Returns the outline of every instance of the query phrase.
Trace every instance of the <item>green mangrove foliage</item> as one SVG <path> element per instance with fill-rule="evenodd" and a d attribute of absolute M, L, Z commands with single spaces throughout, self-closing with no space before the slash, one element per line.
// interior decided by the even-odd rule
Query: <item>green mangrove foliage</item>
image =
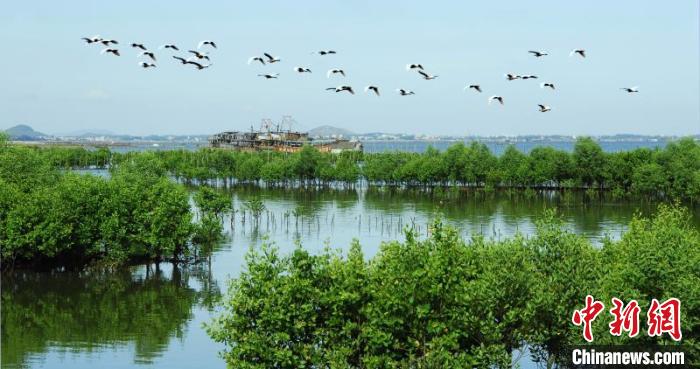
<path fill-rule="evenodd" d="M 457 143 L 442 152 L 431 147 L 423 153 L 393 152 L 376 153 L 344 152 L 340 154 L 321 153 L 309 145 L 296 153 L 262 152 L 238 152 L 215 149 L 114 153 L 104 149 L 58 148 L 32 149 L 56 168 L 115 168 L 145 155 L 159 170 L 187 183 L 224 182 L 225 186 L 235 183 L 264 183 L 270 186 L 339 184 L 352 187 L 361 180 L 372 186 L 456 186 L 485 188 L 564 189 L 573 188 L 610 191 L 616 197 L 631 195 L 652 196 L 696 201 L 700 196 L 700 145 L 690 137 L 672 142 L 662 149 L 639 148 L 635 150 L 607 153 L 591 138 L 579 138 L 572 153 L 549 147 L 538 147 L 525 154 L 511 145 L 500 156 L 496 156 L 482 143 Z"/>
<path fill-rule="evenodd" d="M 269 185 L 310 184 L 314 185 L 335 183 L 351 186 L 363 178 L 369 185 L 410 186 L 464 186 L 468 187 L 553 189 L 576 188 L 607 190 L 617 196 L 644 195 L 693 200 L 700 198 L 700 144 L 689 138 L 670 143 L 663 149 L 640 148 L 630 151 L 607 153 L 591 138 L 580 138 L 571 153 L 549 147 L 539 147 L 526 154 L 510 145 L 501 156 L 494 155 L 484 144 L 475 142 L 468 145 L 456 143 L 443 152 L 430 148 L 423 153 L 396 152 L 372 153 L 346 152 L 339 154 L 320 153 L 312 147 L 306 147 L 297 153 L 260 152 L 256 153 L 206 149 L 195 151 L 159 151 L 154 154 L 172 176 L 187 182 L 202 182 L 222 180 L 227 184 L 237 181 L 242 183 L 263 182 Z M 113 154 L 112 161 L 117 163 L 146 153 Z"/>
<path fill-rule="evenodd" d="M 429 238 L 420 241 L 409 231 L 405 241 L 383 243 L 377 255 L 368 260 L 364 258 L 360 246 L 355 242 L 346 255 L 329 250 L 314 256 L 300 247 L 286 257 L 270 246 L 251 250 L 247 257 L 247 267 L 240 277 L 233 280 L 224 303 L 225 311 L 206 327 L 212 338 L 226 346 L 223 356 L 231 368 L 511 368 L 513 350 L 528 348 L 535 360 L 549 368 L 562 363 L 570 352 L 563 351 L 568 345 L 585 343 L 580 328 L 570 323 L 573 310 L 583 306 L 586 294 L 590 294 L 610 305 L 610 298 L 637 299 L 644 310 L 652 299 L 679 298 L 682 302 L 683 345 L 690 355 L 689 361 L 697 365 L 700 359 L 700 246 L 700 234 L 688 221 L 690 215 L 680 208 L 662 205 L 654 219 L 635 219 L 619 241 L 607 240 L 602 247 L 594 246 L 584 238 L 565 230 L 557 217 L 550 213 L 539 222 L 533 237 L 516 236 L 503 242 L 476 237 L 464 242 L 455 230 L 435 221 Z M 609 318 L 596 319 L 594 327 L 596 343 L 647 342 L 674 344 L 668 336 L 625 338 L 611 336 L 608 331 Z"/>
<path fill-rule="evenodd" d="M 4 267 L 10 267 L 17 263 L 31 263 L 38 265 L 78 266 L 96 260 L 104 260 L 113 263 L 141 260 L 179 260 L 189 254 L 194 226 L 188 193 L 185 188 L 166 177 L 160 160 L 147 153 L 121 163 L 108 178 L 92 175 L 83 175 L 58 170 L 47 152 L 27 147 L 4 145 L 0 149 L 0 250 Z"/>

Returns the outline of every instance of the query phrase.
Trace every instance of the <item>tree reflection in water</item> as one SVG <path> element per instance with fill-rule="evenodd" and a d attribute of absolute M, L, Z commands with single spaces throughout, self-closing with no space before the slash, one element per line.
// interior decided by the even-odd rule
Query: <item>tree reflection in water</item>
<path fill-rule="evenodd" d="M 26 271 L 18 271 L 2 275 L 2 368 L 29 366 L 27 362 L 33 354 L 41 354 L 50 350 L 72 353 L 101 351 L 107 348 L 115 349 L 129 345 L 134 346 L 134 363 L 151 363 L 165 351 L 172 338 L 182 339 L 188 321 L 192 319 L 192 308 L 199 303 L 209 310 L 220 295 L 220 289 L 212 278 L 206 264 L 186 269 L 163 263 L 162 268 L 155 265 L 143 266 L 117 271 L 70 273 L 55 272 L 41 273 Z"/>

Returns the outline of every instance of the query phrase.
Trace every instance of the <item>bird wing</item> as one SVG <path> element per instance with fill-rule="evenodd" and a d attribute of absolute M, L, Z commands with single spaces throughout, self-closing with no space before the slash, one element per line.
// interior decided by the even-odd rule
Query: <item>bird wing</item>
<path fill-rule="evenodd" d="M 417 72 L 425 78 L 427 78 L 430 76 L 422 70 L 420 70 Z"/>
<path fill-rule="evenodd" d="M 329 87 L 331 88 L 327 88 L 324 90 L 336 90 L 336 88 L 334 87 Z"/>
<path fill-rule="evenodd" d="M 536 51 L 527 51 L 530 53 L 536 55 L 540 54 L 540 52 Z"/>
<path fill-rule="evenodd" d="M 185 63 L 190 64 L 197 66 L 198 68 L 202 68 L 203 66 L 203 65 L 197 62 L 193 61 L 188 61 Z"/>
<path fill-rule="evenodd" d="M 214 48 L 217 48 L 216 44 L 214 43 L 216 42 L 210 41 L 210 45 Z"/>
<path fill-rule="evenodd" d="M 256 57 L 250 57 L 248 60 L 248 65 L 252 64 L 252 61 L 253 63 L 256 59 Z"/>
<path fill-rule="evenodd" d="M 274 57 L 268 53 L 264 53 L 263 55 L 264 55 L 270 60 L 274 60 Z"/>
<path fill-rule="evenodd" d="M 193 50 L 188 50 L 188 52 L 193 54 L 197 55 L 201 54 L 197 51 Z"/>
<path fill-rule="evenodd" d="M 541 104 L 538 104 L 538 105 L 541 109 L 545 109 L 545 106 Z"/>
<path fill-rule="evenodd" d="M 344 77 L 346 76 L 344 71 L 342 70 L 338 70 L 338 74 L 339 73 Z"/>

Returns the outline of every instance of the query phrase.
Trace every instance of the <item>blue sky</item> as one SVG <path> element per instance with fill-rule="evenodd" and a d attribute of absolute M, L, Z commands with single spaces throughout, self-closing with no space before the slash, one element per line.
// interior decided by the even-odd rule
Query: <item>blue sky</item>
<path fill-rule="evenodd" d="M 698 0 L 670 1 L 458 1 L 296 1 L 268 0 L 263 2 L 217 1 L 68 1 L 5 2 L 0 8 L 0 41 L 5 51 L 0 59 L 0 128 L 24 123 L 49 134 L 86 129 L 102 129 L 131 134 L 204 134 L 259 125 L 260 119 L 292 115 L 303 130 L 327 123 L 357 132 L 377 131 L 440 134 L 512 135 L 523 134 L 606 134 L 623 133 L 683 135 L 700 133 L 698 30 Z M 131 42 L 141 42 L 153 49 L 167 41 L 191 49 L 202 39 L 214 39 L 220 48 L 211 52 L 213 66 L 201 72 L 170 59 L 170 53 L 157 49 L 158 69 L 142 70 Z M 122 56 L 100 55 L 100 46 L 84 44 L 79 38 L 96 34 L 119 40 Z M 266 51 L 281 56 L 283 62 L 268 66 L 246 65 L 249 57 Z M 419 62 L 440 78 L 428 82 L 405 70 L 405 63 Z M 540 75 L 540 80 L 506 82 L 502 75 L 508 72 Z M 323 89 L 345 83 L 357 89 L 357 95 L 335 94 Z M 345 69 L 348 77 L 328 79 L 324 73 L 335 66 Z M 377 84 L 383 91 L 381 98 L 361 92 L 367 84 Z M 487 97 L 494 94 L 505 96 L 505 107 L 487 105 Z M 588 59 L 568 57 L 572 48 L 585 48 Z M 338 55 L 321 57 L 309 53 L 322 49 L 337 49 Z M 397 87 L 415 90 L 416 96 L 400 97 L 394 92 Z M 531 49 L 548 51 L 550 55 L 538 60 L 526 52 Z M 300 76 L 291 70 L 296 66 L 308 66 L 314 73 Z M 257 73 L 280 72 L 279 80 L 262 80 Z M 480 83 L 485 93 L 462 90 L 465 84 Z M 556 83 L 555 93 L 538 87 L 544 79 Z M 618 88 L 639 85 L 641 93 L 628 95 Z M 554 108 L 544 115 L 536 110 L 540 102 Z"/>

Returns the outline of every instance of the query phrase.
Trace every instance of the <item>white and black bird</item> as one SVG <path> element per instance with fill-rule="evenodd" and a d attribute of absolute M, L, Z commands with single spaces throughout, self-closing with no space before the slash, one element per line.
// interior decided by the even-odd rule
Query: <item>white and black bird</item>
<path fill-rule="evenodd" d="M 198 45 L 198 49 L 201 49 L 202 47 L 207 45 L 213 47 L 213 48 L 217 48 L 215 42 L 208 40 L 202 40 Z"/>
<path fill-rule="evenodd" d="M 258 74 L 259 77 L 264 77 L 266 79 L 277 79 L 279 75 L 279 73 L 274 73 L 276 74 Z"/>
<path fill-rule="evenodd" d="M 624 87 L 620 89 L 623 90 L 627 92 L 628 93 L 638 93 L 639 91 L 638 86 L 633 86 L 635 87 Z"/>
<path fill-rule="evenodd" d="M 187 64 L 188 62 L 188 60 L 182 57 L 177 56 L 173 56 L 171 57 L 181 62 L 181 64 Z"/>
<path fill-rule="evenodd" d="M 547 54 L 549 53 L 539 51 L 529 50 L 531 51 L 527 51 L 532 54 L 536 57 L 538 58 L 549 55 Z"/>
<path fill-rule="evenodd" d="M 508 73 L 509 74 L 505 74 L 506 79 L 510 81 L 517 80 L 517 79 L 521 79 L 521 76 Z"/>
<path fill-rule="evenodd" d="M 249 65 L 256 61 L 260 62 L 263 65 L 265 65 L 265 59 L 259 56 L 254 56 L 248 59 L 248 63 Z"/>
<path fill-rule="evenodd" d="M 495 96 L 491 96 L 488 101 L 490 105 L 493 101 L 496 101 L 500 103 L 502 105 L 504 104 L 504 100 L 502 96 L 494 95 Z"/>
<path fill-rule="evenodd" d="M 437 78 L 439 76 L 435 75 L 432 75 L 422 70 L 418 70 L 418 73 L 426 80 L 432 80 Z"/>
<path fill-rule="evenodd" d="M 397 89 L 396 91 L 398 92 L 400 96 L 416 95 L 415 94 L 413 91 L 404 89 Z"/>
<path fill-rule="evenodd" d="M 117 40 L 109 39 L 102 39 L 98 42 L 101 42 L 103 45 L 108 46 L 111 44 L 118 44 L 118 42 Z"/>
<path fill-rule="evenodd" d="M 327 78 L 329 78 L 333 75 L 339 74 L 343 76 L 344 77 L 346 76 L 344 70 L 340 69 L 330 69 L 327 73 Z"/>
<path fill-rule="evenodd" d="M 331 91 L 332 90 L 336 92 L 336 93 L 345 91 L 350 93 L 354 95 L 355 94 L 354 91 L 351 86 L 344 85 L 333 88 L 334 87 L 328 88 L 325 89 Z"/>
<path fill-rule="evenodd" d="M 172 44 L 164 44 L 159 47 L 159 49 L 171 49 L 177 51 L 179 51 L 179 49 L 176 45 Z"/>
<path fill-rule="evenodd" d="M 466 89 L 464 90 L 473 89 L 479 93 L 483 92 L 480 86 L 481 85 L 469 85 L 463 89 Z"/>
<path fill-rule="evenodd" d="M 192 50 L 188 50 L 188 52 L 193 54 L 196 58 L 201 60 L 202 59 L 210 60 L 209 55 L 208 57 L 207 53 L 202 53 L 198 51 Z"/>
<path fill-rule="evenodd" d="M 185 64 L 191 64 L 195 66 L 198 70 L 202 70 L 203 69 L 208 68 L 214 64 L 209 63 L 211 64 L 204 65 L 200 63 L 193 61 L 188 60 Z"/>
<path fill-rule="evenodd" d="M 116 56 L 120 56 L 120 54 L 118 49 L 110 48 L 106 48 L 101 51 L 102 54 L 109 53 L 110 53 Z"/>
<path fill-rule="evenodd" d="M 82 37 L 81 39 L 85 41 L 87 44 L 98 43 L 102 41 L 102 38 L 98 35 L 94 35 L 96 36 L 88 37 Z"/>
<path fill-rule="evenodd" d="M 295 67 L 294 70 L 299 73 L 312 73 L 311 69 L 310 68 L 302 67 Z"/>
<path fill-rule="evenodd" d="M 145 69 L 149 68 L 153 68 L 157 66 L 153 63 L 141 62 L 138 64 Z"/>
<path fill-rule="evenodd" d="M 372 91 L 373 92 L 378 96 L 380 96 L 379 88 L 378 87 L 373 85 L 368 85 L 370 86 L 366 86 L 364 90 L 366 92 Z"/>
<path fill-rule="evenodd" d="M 132 43 L 131 46 L 133 48 L 138 48 L 145 51 L 147 49 L 143 44 L 139 43 Z"/>
<path fill-rule="evenodd" d="M 140 53 L 139 56 L 147 56 L 154 61 L 156 61 L 156 58 L 154 53 L 149 51 L 144 51 Z"/>
<path fill-rule="evenodd" d="M 313 53 L 315 53 L 324 56 L 322 55 L 336 54 L 336 51 L 332 50 L 322 50 L 318 51 Z"/>
<path fill-rule="evenodd" d="M 549 82 L 543 82 L 545 83 L 541 83 L 540 86 L 542 88 L 552 88 L 550 89 L 555 90 L 555 85 L 553 83 Z"/>
<path fill-rule="evenodd" d="M 551 107 L 542 104 L 538 104 L 539 110 L 539 111 L 544 113 L 545 112 L 551 111 Z"/>
<path fill-rule="evenodd" d="M 584 58 L 586 57 L 586 51 L 583 49 L 575 49 L 570 52 L 570 56 L 576 55 L 577 54 Z"/>
<path fill-rule="evenodd" d="M 424 70 L 423 66 L 421 64 L 417 64 L 413 63 L 414 64 L 407 64 L 406 66 L 406 70 L 410 71 L 411 70 Z"/>
<path fill-rule="evenodd" d="M 520 76 L 520 78 L 525 80 L 530 79 L 536 79 L 539 77 L 535 75 L 522 75 L 524 76 Z"/>
<path fill-rule="evenodd" d="M 266 62 L 271 64 L 273 63 L 280 62 L 281 60 L 281 58 L 277 57 L 273 57 L 271 54 L 267 53 L 263 53 L 263 55 L 267 58 Z"/>

